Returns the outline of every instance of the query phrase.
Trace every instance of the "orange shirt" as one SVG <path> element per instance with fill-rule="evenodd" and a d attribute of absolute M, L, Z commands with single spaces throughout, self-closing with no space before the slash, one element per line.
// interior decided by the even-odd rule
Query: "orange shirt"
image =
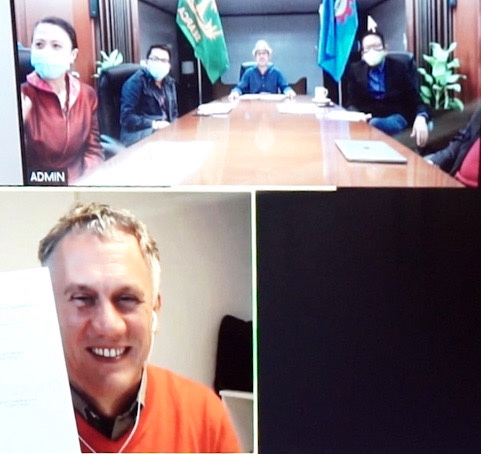
<path fill-rule="evenodd" d="M 230 452 L 241 452 L 239 441 L 228 416 L 225 406 L 215 393 L 205 386 L 150 364 L 147 368 L 147 385 L 145 407 L 141 410 L 139 422 L 134 434 L 123 452 L 200 452 L 204 453 L 215 452 L 223 453 Z M 130 430 L 117 440 L 110 440 L 88 424 L 81 414 L 75 413 L 79 435 L 97 452 L 118 452 L 130 435 Z M 90 452 L 89 448 L 81 442 L 82 452 Z"/>

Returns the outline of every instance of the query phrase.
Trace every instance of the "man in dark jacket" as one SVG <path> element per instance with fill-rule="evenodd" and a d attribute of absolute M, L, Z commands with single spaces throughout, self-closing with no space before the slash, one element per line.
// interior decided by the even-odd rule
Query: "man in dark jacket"
<path fill-rule="evenodd" d="M 163 44 L 157 44 L 150 46 L 147 55 L 147 62 L 146 67 L 139 70 L 130 77 L 122 86 L 120 106 L 121 141 L 128 146 L 149 135 L 154 131 L 165 127 L 178 118 L 177 99 L 174 79 L 169 74 L 171 67 L 170 61 L 171 57 L 170 48 Z"/>
<path fill-rule="evenodd" d="M 389 135 L 394 135 L 413 125 L 411 136 L 416 138 L 416 142 L 419 147 L 423 147 L 426 143 L 428 138 L 428 126 L 429 114 L 420 97 L 418 86 L 418 75 L 413 61 L 409 62 L 400 61 L 387 53 L 383 35 L 377 32 L 368 32 L 362 38 L 362 57 L 361 61 L 353 63 L 349 66 L 347 74 L 347 109 L 364 112 L 372 116 L 368 123 Z"/>
<path fill-rule="evenodd" d="M 454 176 L 457 180 L 470 187 L 478 187 L 479 177 L 480 136 L 481 126 L 481 102 L 472 116 L 466 128 L 459 131 L 446 148 L 437 152 L 425 156 L 424 158 L 430 162 L 438 166 L 446 172 Z"/>

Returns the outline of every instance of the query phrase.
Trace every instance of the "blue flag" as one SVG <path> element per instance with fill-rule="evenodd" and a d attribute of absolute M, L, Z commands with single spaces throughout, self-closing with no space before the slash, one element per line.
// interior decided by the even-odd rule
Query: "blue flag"
<path fill-rule="evenodd" d="M 318 61 L 318 65 L 331 75 L 336 82 L 339 82 L 344 72 L 351 50 L 355 37 L 358 26 L 357 6 L 355 0 L 324 0 L 319 7 L 320 21 L 320 27 Z"/>

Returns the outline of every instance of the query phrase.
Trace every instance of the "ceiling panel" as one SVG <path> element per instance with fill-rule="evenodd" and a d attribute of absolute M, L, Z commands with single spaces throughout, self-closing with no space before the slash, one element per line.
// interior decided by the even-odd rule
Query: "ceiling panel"
<path fill-rule="evenodd" d="M 277 14 L 312 13 L 317 13 L 320 1 L 321 0 L 227 0 L 217 0 L 216 2 L 221 15 L 254 15 Z M 175 14 L 178 0 L 139 0 L 158 7 L 165 11 Z M 358 8 L 362 10 L 368 10 L 388 0 L 357 0 Z"/>

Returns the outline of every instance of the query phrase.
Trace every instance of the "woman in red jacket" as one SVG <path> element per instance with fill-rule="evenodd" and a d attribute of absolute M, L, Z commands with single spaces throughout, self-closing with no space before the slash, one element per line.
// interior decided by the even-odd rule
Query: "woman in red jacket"
<path fill-rule="evenodd" d="M 67 21 L 56 17 L 48 17 L 39 21 L 34 28 L 31 49 L 31 63 L 35 70 L 27 76 L 27 81 L 21 87 L 28 183 L 34 184 L 39 181 L 39 171 L 44 176 L 41 180 L 48 181 L 48 174 L 64 174 L 70 183 L 87 171 L 102 162 L 104 157 L 99 138 L 99 130 L 97 116 L 97 97 L 93 88 L 81 82 L 70 74 L 70 68 L 78 54 L 77 40 L 75 30 Z"/>

